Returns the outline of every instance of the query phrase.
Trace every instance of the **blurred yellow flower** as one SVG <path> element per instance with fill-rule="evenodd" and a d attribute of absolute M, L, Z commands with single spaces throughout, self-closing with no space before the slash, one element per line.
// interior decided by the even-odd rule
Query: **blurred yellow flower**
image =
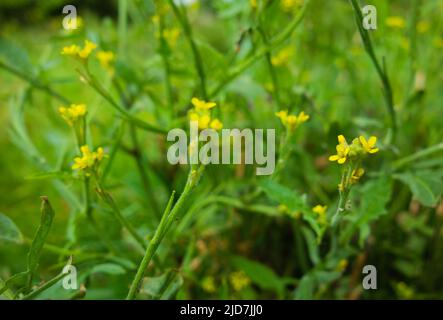
<path fill-rule="evenodd" d="M 363 168 L 357 168 L 359 169 L 354 169 L 352 172 L 350 180 L 350 184 L 354 184 L 358 182 L 360 178 L 364 175 L 365 171 Z"/>
<path fill-rule="evenodd" d="M 63 119 L 71 126 L 80 118 L 85 116 L 87 112 L 87 109 L 85 104 L 72 104 L 70 105 L 72 106 L 68 107 L 61 106 L 58 110 Z"/>
<path fill-rule="evenodd" d="M 289 115 L 287 110 L 281 110 L 283 111 L 276 112 L 275 115 L 280 119 L 282 123 L 286 128 L 290 130 L 294 130 L 297 126 L 305 122 L 309 119 L 309 115 L 308 115 L 303 111 L 300 112 L 298 116 L 294 115 Z"/>
<path fill-rule="evenodd" d="M 195 97 L 191 99 L 191 102 L 197 110 L 208 110 L 216 106 L 216 103 L 212 102 L 206 102 Z"/>
<path fill-rule="evenodd" d="M 235 291 L 241 291 L 241 290 L 249 285 L 251 281 L 243 271 L 238 271 L 231 273 L 229 277 L 231 285 Z"/>
<path fill-rule="evenodd" d="M 61 54 L 63 55 L 67 55 L 75 57 L 84 60 L 88 58 L 90 54 L 97 46 L 96 44 L 88 40 L 85 40 L 85 44 L 83 48 L 80 48 L 80 47 L 76 45 L 72 45 L 68 46 L 62 48 Z"/>
<path fill-rule="evenodd" d="M 222 123 L 219 119 L 216 118 L 212 120 L 210 124 L 210 128 L 214 129 L 215 130 L 221 130 L 223 128 L 223 124 Z"/>
<path fill-rule="evenodd" d="M 292 56 L 293 56 L 294 50 L 292 46 L 287 46 L 279 51 L 276 55 L 271 58 L 271 61 L 272 65 L 277 66 L 282 66 L 287 64 Z"/>
<path fill-rule="evenodd" d="M 336 267 L 336 271 L 342 272 L 345 271 L 348 265 L 348 260 L 346 259 L 341 259 L 338 263 Z"/>
<path fill-rule="evenodd" d="M 405 27 L 406 26 L 406 22 L 405 21 L 402 17 L 398 16 L 391 16 L 386 19 L 386 25 L 391 28 L 397 28 L 401 29 Z"/>
<path fill-rule="evenodd" d="M 115 60 L 115 54 L 111 51 L 105 51 L 99 50 L 96 55 L 102 67 L 109 72 L 112 73 L 114 72 L 114 68 L 113 68 L 112 64 Z"/>
<path fill-rule="evenodd" d="M 81 157 L 75 157 L 74 160 L 74 164 L 72 165 L 72 169 L 75 170 L 84 170 L 93 168 L 103 159 L 105 155 L 104 151 L 102 147 L 100 147 L 94 152 L 91 151 L 87 145 L 85 145 L 80 148 L 82 155 Z"/>
<path fill-rule="evenodd" d="M 203 290 L 209 293 L 213 293 L 216 292 L 216 287 L 214 277 L 210 276 L 206 276 L 202 281 L 202 286 Z"/>
<path fill-rule="evenodd" d="M 377 141 L 377 137 L 373 136 L 370 137 L 369 140 L 365 140 L 367 139 L 363 136 L 361 136 L 360 135 L 359 140 L 365 152 L 372 154 L 376 153 L 380 150 L 377 148 L 375 148 L 376 143 Z"/>
<path fill-rule="evenodd" d="M 288 12 L 290 12 L 303 5 L 304 1 L 302 0 L 281 0 L 280 3 L 280 5 L 283 11 Z"/>
<path fill-rule="evenodd" d="M 430 25 L 428 21 L 421 21 L 417 24 L 417 28 L 416 26 L 418 32 L 421 33 L 425 33 L 430 29 Z"/>
<path fill-rule="evenodd" d="M 171 29 L 167 29 L 163 30 L 163 36 L 166 41 L 170 47 L 174 47 L 180 34 L 180 29 L 178 28 L 169 28 Z"/>

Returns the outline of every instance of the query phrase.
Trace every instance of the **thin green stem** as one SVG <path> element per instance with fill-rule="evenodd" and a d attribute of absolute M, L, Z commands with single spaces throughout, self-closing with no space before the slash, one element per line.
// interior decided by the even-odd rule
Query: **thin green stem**
<path fill-rule="evenodd" d="M 203 99 L 207 100 L 209 98 L 207 92 L 206 81 L 206 77 L 203 65 L 203 61 L 194 39 L 192 29 L 189 22 L 187 15 L 186 8 L 185 6 L 181 6 L 183 14 L 179 9 L 173 0 L 169 0 L 169 3 L 171 6 L 175 15 L 183 30 L 186 38 L 190 46 L 193 56 L 194 60 L 194 64 L 199 77 L 200 84 L 200 88 Z"/>
<path fill-rule="evenodd" d="M 29 83 L 29 84 L 35 88 L 43 91 L 52 96 L 64 104 L 71 104 L 70 100 L 65 97 L 48 86 L 42 83 L 38 80 L 30 77 L 26 74 L 8 65 L 1 61 L 0 62 L 0 68 L 1 68 L 18 77 L 24 80 Z"/>
<path fill-rule="evenodd" d="M 63 279 L 65 275 L 64 273 L 60 273 L 60 274 L 56 276 L 39 287 L 33 291 L 22 298 L 22 300 L 29 300 L 33 299 L 43 292 L 51 287 L 57 283 L 62 279 Z"/>
<path fill-rule="evenodd" d="M 383 58 L 382 63 L 379 62 L 375 53 L 374 49 L 368 30 L 363 28 L 363 15 L 361 10 L 356 0 L 350 0 L 350 1 L 355 13 L 355 18 L 358 29 L 366 51 L 370 58 L 373 64 L 382 83 L 384 90 L 383 90 L 386 106 L 391 119 L 391 127 L 393 131 L 393 140 L 395 141 L 397 126 L 396 115 L 394 107 L 392 87 L 388 76 L 385 61 Z"/>
<path fill-rule="evenodd" d="M 167 233 L 172 224 L 176 219 L 181 211 L 183 205 L 186 201 L 199 178 L 203 170 L 203 169 L 192 170 L 191 168 L 184 190 L 171 210 L 173 195 L 172 195 L 163 215 L 159 225 L 158 226 L 142 260 L 132 283 L 126 299 L 130 300 L 134 300 L 139 289 L 143 276 L 160 244 Z"/>

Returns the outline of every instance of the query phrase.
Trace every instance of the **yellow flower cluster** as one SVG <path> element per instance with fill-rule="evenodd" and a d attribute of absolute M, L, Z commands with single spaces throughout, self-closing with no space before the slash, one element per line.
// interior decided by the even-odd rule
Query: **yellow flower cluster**
<path fill-rule="evenodd" d="M 79 119 L 84 117 L 87 113 L 87 109 L 85 104 L 71 104 L 71 106 L 70 107 L 66 107 L 62 106 L 58 110 L 63 119 L 71 126 L 73 126 L 75 122 Z"/>
<path fill-rule="evenodd" d="M 294 48 L 291 46 L 287 46 L 279 51 L 278 53 L 271 58 L 271 61 L 272 65 L 277 66 L 283 66 L 287 64 L 294 53 Z"/>
<path fill-rule="evenodd" d="M 114 71 L 112 64 L 115 60 L 115 54 L 111 51 L 107 51 L 99 50 L 96 55 L 102 67 L 110 73 L 112 74 Z"/>
<path fill-rule="evenodd" d="M 190 121 L 197 121 L 199 129 L 203 130 L 209 128 L 216 130 L 222 130 L 223 126 L 222 122 L 216 118 L 212 119 L 211 117 L 210 110 L 217 105 L 213 102 L 207 102 L 194 97 L 191 101 L 194 107 L 194 108 L 189 114 Z"/>
<path fill-rule="evenodd" d="M 338 135 L 338 144 L 336 147 L 337 155 L 331 155 L 329 158 L 330 161 L 336 161 L 340 164 L 344 164 L 348 159 L 357 159 L 367 154 L 372 154 L 376 153 L 380 150 L 375 147 L 377 140 L 376 136 L 372 136 L 367 140 L 362 136 L 353 140 L 351 145 L 348 145 L 347 141 L 343 135 Z"/>
<path fill-rule="evenodd" d="M 180 29 L 178 28 L 169 28 L 171 29 L 167 29 L 163 30 L 163 37 L 170 47 L 174 47 L 180 34 Z"/>
<path fill-rule="evenodd" d="M 401 29 L 405 28 L 406 24 L 405 20 L 402 17 L 398 16 L 391 16 L 386 19 L 386 25 L 391 28 L 396 28 Z"/>
<path fill-rule="evenodd" d="M 202 281 L 202 287 L 205 292 L 212 293 L 216 292 L 216 288 L 215 281 L 214 277 L 210 276 L 206 276 Z"/>
<path fill-rule="evenodd" d="M 105 156 L 105 155 L 104 151 L 102 147 L 100 147 L 95 151 L 91 151 L 87 145 L 85 145 L 80 148 L 82 155 L 83 156 L 74 158 L 74 164 L 72 165 L 72 169 L 75 170 L 82 170 L 95 169 L 96 167 L 101 161 Z"/>
<path fill-rule="evenodd" d="M 249 285 L 251 281 L 243 271 L 238 271 L 231 273 L 229 277 L 231 285 L 235 291 L 241 291 L 241 290 Z"/>
<path fill-rule="evenodd" d="M 63 47 L 61 54 L 64 55 L 72 56 L 78 58 L 82 60 L 86 60 L 94 49 L 98 48 L 96 44 L 88 40 L 85 40 L 85 44 L 83 48 L 79 46 L 74 44 L 69 46 Z"/>
<path fill-rule="evenodd" d="M 82 27 L 83 27 L 83 20 L 81 17 L 77 17 L 69 20 L 66 24 L 67 30 L 71 30 L 70 31 L 74 30 L 79 29 Z"/>
<path fill-rule="evenodd" d="M 327 223 L 327 219 L 326 214 L 327 210 L 327 206 L 317 205 L 316 206 L 312 208 L 312 210 L 316 215 L 317 220 L 320 225 L 326 225 Z"/>
<path fill-rule="evenodd" d="M 294 115 L 289 115 L 287 110 L 283 110 L 278 112 L 277 111 L 276 116 L 280 119 L 282 123 L 288 130 L 292 131 L 298 127 L 301 124 L 309 120 L 310 116 L 301 111 L 298 116 Z"/>

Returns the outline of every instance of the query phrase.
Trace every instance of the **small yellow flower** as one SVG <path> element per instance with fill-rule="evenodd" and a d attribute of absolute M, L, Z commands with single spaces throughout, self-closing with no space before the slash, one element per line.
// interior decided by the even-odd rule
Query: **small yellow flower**
<path fill-rule="evenodd" d="M 277 66 L 275 67 L 286 65 L 289 61 L 290 59 L 293 55 L 294 51 L 293 47 L 289 46 L 280 50 L 276 55 L 271 58 L 271 61 L 272 65 Z"/>
<path fill-rule="evenodd" d="M 99 147 L 96 152 L 92 152 L 87 145 L 85 145 L 80 148 L 82 155 L 81 157 L 75 157 L 74 160 L 74 164 L 72 165 L 72 169 L 75 170 L 82 170 L 91 169 L 95 167 L 105 156 L 105 154 L 103 148 Z"/>
<path fill-rule="evenodd" d="M 302 110 L 298 116 L 292 115 L 288 115 L 288 111 L 286 110 L 281 110 L 283 111 L 276 112 L 275 115 L 281 120 L 282 124 L 290 130 L 294 130 L 297 126 L 305 122 L 309 119 L 309 115 L 305 114 Z"/>
<path fill-rule="evenodd" d="M 391 16 L 386 19 L 386 25 L 391 28 L 395 28 L 402 29 L 406 26 L 406 22 L 405 21 L 402 17 L 398 16 Z"/>
<path fill-rule="evenodd" d="M 63 119 L 71 126 L 80 118 L 84 117 L 87 113 L 87 109 L 85 104 L 71 104 L 71 106 L 69 107 L 60 107 L 58 110 Z"/>
<path fill-rule="evenodd" d="M 365 152 L 372 154 L 376 153 L 380 150 L 379 149 L 375 147 L 377 140 L 378 139 L 374 136 L 371 136 L 368 141 L 366 138 L 360 135 L 359 140 Z"/>
<path fill-rule="evenodd" d="M 69 45 L 71 46 L 66 46 L 62 48 L 61 54 L 64 55 L 76 56 L 80 50 L 80 47 L 77 45 Z"/>
<path fill-rule="evenodd" d="M 223 124 L 222 123 L 219 119 L 215 118 L 217 119 L 213 119 L 210 123 L 210 127 L 215 130 L 217 130 L 217 131 L 222 129 L 223 128 Z"/>
<path fill-rule="evenodd" d="M 301 111 L 298 116 L 298 123 L 303 123 L 309 120 L 310 116 L 304 113 L 304 111 Z"/>
<path fill-rule="evenodd" d="M 257 0 L 251 0 L 249 1 L 251 8 L 255 10 L 257 7 Z"/>
<path fill-rule="evenodd" d="M 280 5 L 283 11 L 288 12 L 290 12 L 299 7 L 303 5 L 303 0 L 281 0 L 280 3 Z"/>
<path fill-rule="evenodd" d="M 313 212 L 318 214 L 319 215 L 324 215 L 326 213 L 327 207 L 328 206 L 317 205 L 316 206 L 312 208 L 312 210 Z"/>
<path fill-rule="evenodd" d="M 365 171 L 363 168 L 357 168 L 359 169 L 354 169 L 352 172 L 350 180 L 350 184 L 354 184 L 358 182 L 360 178 L 364 175 Z"/>
<path fill-rule="evenodd" d="M 180 29 L 176 28 L 170 28 L 172 29 L 167 29 L 163 30 L 163 36 L 166 41 L 170 47 L 174 47 L 180 34 Z"/>
<path fill-rule="evenodd" d="M 195 97 L 191 99 L 191 101 L 197 111 L 202 110 L 208 110 L 216 106 L 216 103 L 212 102 L 206 102 Z"/>
<path fill-rule="evenodd" d="M 211 119 L 209 115 L 203 115 L 199 117 L 198 123 L 199 129 L 207 129 L 209 126 L 209 122 L 210 124 Z"/>
<path fill-rule="evenodd" d="M 346 259 L 341 259 L 337 265 L 336 267 L 336 271 L 342 272 L 345 271 L 348 265 L 348 260 Z"/>
<path fill-rule="evenodd" d="M 104 51 L 100 50 L 102 51 L 98 51 L 96 55 L 102 67 L 106 70 L 111 74 L 115 73 L 114 72 L 114 69 L 112 65 L 112 64 L 115 60 L 115 54 L 111 51 Z"/>
<path fill-rule="evenodd" d="M 85 44 L 83 48 L 78 52 L 78 56 L 83 59 L 89 58 L 88 57 L 93 50 L 97 48 L 97 45 L 94 43 L 88 40 L 85 40 Z"/>
<path fill-rule="evenodd" d="M 77 17 L 75 18 L 71 18 L 66 24 L 66 25 L 67 30 L 71 30 L 70 31 L 81 28 L 83 25 L 83 19 L 81 17 Z"/>
<path fill-rule="evenodd" d="M 327 223 L 327 219 L 326 214 L 327 210 L 327 206 L 317 205 L 311 209 L 317 215 L 317 219 L 318 223 L 322 225 L 326 225 Z"/>
<path fill-rule="evenodd" d="M 209 293 L 213 293 L 216 292 L 216 287 L 214 277 L 210 276 L 206 277 L 202 280 L 202 286 L 203 290 Z"/>
<path fill-rule="evenodd" d="M 85 44 L 83 48 L 81 48 L 77 45 L 72 45 L 64 47 L 63 48 L 61 52 L 62 55 L 67 55 L 82 59 L 82 60 L 86 60 L 89 56 L 90 54 L 97 46 L 96 44 L 88 40 L 85 40 Z"/>
<path fill-rule="evenodd" d="M 430 25 L 428 21 L 421 21 L 417 24 L 417 28 L 416 26 L 418 32 L 421 33 L 425 33 L 430 29 Z"/>
<path fill-rule="evenodd" d="M 248 286 L 250 284 L 250 280 L 247 276 L 243 271 L 238 271 L 230 274 L 230 282 L 235 291 L 240 291 L 244 288 Z"/>
<path fill-rule="evenodd" d="M 330 156 L 329 159 L 331 161 L 336 161 L 340 164 L 344 164 L 346 162 L 348 154 L 350 149 L 348 145 L 344 136 L 343 135 L 339 135 L 338 137 L 338 141 L 339 143 L 336 147 L 337 154 L 335 155 Z"/>

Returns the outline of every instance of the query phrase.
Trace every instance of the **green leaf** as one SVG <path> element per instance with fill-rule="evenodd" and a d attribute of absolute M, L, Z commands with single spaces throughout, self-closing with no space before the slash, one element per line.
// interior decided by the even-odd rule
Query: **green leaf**
<path fill-rule="evenodd" d="M 308 251 L 309 256 L 313 264 L 315 265 L 320 262 L 320 257 L 318 243 L 316 238 L 313 233 L 310 229 L 306 227 L 302 227 L 302 232 L 306 241 L 307 245 Z"/>
<path fill-rule="evenodd" d="M 36 272 L 39 264 L 39 260 L 43 246 L 44 246 L 52 224 L 54 216 L 54 212 L 46 196 L 41 196 L 41 221 L 35 236 L 33 240 L 28 254 L 28 258 L 27 262 L 29 275 L 28 287 L 31 285 L 32 279 Z"/>
<path fill-rule="evenodd" d="M 361 199 L 361 203 L 357 208 L 355 213 L 347 218 L 352 221 L 346 228 L 341 235 L 341 241 L 347 243 L 358 229 L 360 233 L 359 243 L 361 247 L 368 236 L 370 230 L 369 223 L 377 219 L 382 215 L 386 213 L 386 206 L 391 197 L 392 189 L 392 179 L 387 177 L 383 177 L 376 180 L 371 180 L 361 187 L 358 190 L 353 196 L 352 198 Z"/>
<path fill-rule="evenodd" d="M 7 216 L 1 213 L 0 214 L 0 241 L 5 241 L 17 243 L 22 243 L 23 241 L 23 237 L 19 229 L 11 219 Z"/>
<path fill-rule="evenodd" d="M 32 73 L 34 69 L 30 60 L 27 52 L 23 49 L 12 42 L 8 40 L 3 37 L 0 37 L 0 62 L 2 61 L 6 63 L 10 66 L 22 72 L 26 72 L 28 75 Z"/>
<path fill-rule="evenodd" d="M 431 207 L 434 206 L 438 203 L 443 190 L 443 184 L 442 175 L 434 172 L 428 171 L 418 171 L 416 172 L 407 172 L 393 175 L 395 176 L 393 177 L 401 181 L 407 185 L 410 189 L 414 196 L 422 205 Z"/>
<path fill-rule="evenodd" d="M 272 269 L 265 265 L 256 261 L 253 261 L 243 257 L 237 256 L 233 256 L 232 261 L 233 265 L 237 268 L 244 271 L 251 281 L 259 286 L 264 289 L 268 289 L 277 291 L 280 295 L 282 293 L 284 284 L 280 278 Z"/>

